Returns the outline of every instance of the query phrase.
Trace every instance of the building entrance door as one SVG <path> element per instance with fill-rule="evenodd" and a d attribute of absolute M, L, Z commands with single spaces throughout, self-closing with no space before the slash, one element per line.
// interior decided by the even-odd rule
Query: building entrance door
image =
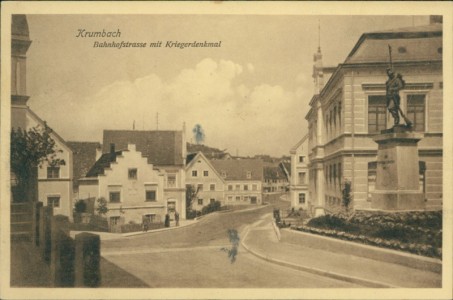
<path fill-rule="evenodd" d="M 170 220 L 174 220 L 175 213 L 176 209 L 176 201 L 174 200 L 168 200 L 167 203 L 167 213 L 169 214 L 170 218 Z"/>

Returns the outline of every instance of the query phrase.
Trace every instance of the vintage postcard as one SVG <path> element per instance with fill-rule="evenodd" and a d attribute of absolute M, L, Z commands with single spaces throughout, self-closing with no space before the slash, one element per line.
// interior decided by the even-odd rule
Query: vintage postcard
<path fill-rule="evenodd" d="M 451 137 L 452 89 L 452 4 L 439 2 L 237 2 L 18 2 L 2 4 L 1 76 L 1 299 L 450 299 L 452 295 L 452 141 Z"/>

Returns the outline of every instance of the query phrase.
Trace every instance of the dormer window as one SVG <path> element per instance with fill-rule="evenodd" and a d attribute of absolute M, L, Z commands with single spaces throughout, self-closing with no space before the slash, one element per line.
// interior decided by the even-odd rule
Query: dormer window
<path fill-rule="evenodd" d="M 224 171 L 222 171 L 221 174 L 222 177 L 225 178 L 227 177 L 227 173 Z"/>
<path fill-rule="evenodd" d="M 251 171 L 247 171 L 246 174 L 247 179 L 251 179 L 252 175 L 252 172 Z"/>

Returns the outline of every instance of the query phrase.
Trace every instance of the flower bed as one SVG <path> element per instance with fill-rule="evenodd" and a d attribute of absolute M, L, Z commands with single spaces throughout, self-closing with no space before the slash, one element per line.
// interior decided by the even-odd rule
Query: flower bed
<path fill-rule="evenodd" d="M 441 258 L 442 254 L 442 212 L 435 212 L 417 212 L 395 213 L 380 213 L 358 212 L 349 217 L 341 214 L 335 215 L 328 215 L 312 219 L 306 226 L 299 226 L 294 228 L 297 230 L 371 245 L 393 249 L 431 257 Z"/>

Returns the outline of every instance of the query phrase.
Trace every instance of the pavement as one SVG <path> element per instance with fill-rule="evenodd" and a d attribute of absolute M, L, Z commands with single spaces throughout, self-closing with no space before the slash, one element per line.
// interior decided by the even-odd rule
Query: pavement
<path fill-rule="evenodd" d="M 400 287 L 409 288 L 439 288 L 443 285 L 441 275 L 433 272 L 416 269 L 399 265 L 356 256 L 331 252 L 320 249 L 311 248 L 298 244 L 291 244 L 279 241 L 273 222 L 272 215 L 268 214 L 261 219 L 250 226 L 242 233 L 242 246 L 251 253 L 260 258 L 269 262 L 306 272 L 341 280 L 361 285 L 366 287 L 381 288 L 385 287 L 396 288 Z"/>
<path fill-rule="evenodd" d="M 323 278 L 337 281 L 324 284 L 338 286 L 342 282 L 351 286 L 371 287 L 375 288 L 382 287 L 428 288 L 441 287 L 442 279 L 440 274 L 399 265 L 356 256 L 307 247 L 300 244 L 292 244 L 279 241 L 277 235 L 278 231 L 273 222 L 272 213 L 264 213 L 258 221 L 241 226 L 240 236 L 241 242 L 240 252 L 245 251 L 258 261 L 270 263 L 282 269 L 276 273 L 294 272 L 302 274 L 311 274 L 313 278 Z M 104 233 L 97 233 L 110 245 L 106 249 L 103 245 L 101 263 L 102 287 L 147 287 L 155 286 L 152 281 L 148 282 L 145 278 L 149 272 L 150 265 L 141 274 L 140 266 L 152 256 L 160 260 L 175 254 L 179 259 L 193 257 L 200 260 L 212 256 L 212 266 L 221 259 L 222 252 L 218 251 L 220 245 L 225 246 L 226 239 L 212 240 L 215 236 L 224 234 L 224 227 L 215 228 L 227 221 L 218 221 L 216 226 L 208 220 L 226 220 L 220 216 L 227 216 L 240 223 L 241 212 L 223 212 L 216 217 L 214 213 L 199 220 L 181 222 L 179 227 L 173 227 L 145 232 L 133 233 L 133 235 L 143 235 L 143 237 L 134 237 L 137 245 L 133 243 L 131 235 Z M 49 265 L 43 262 L 37 249 L 31 242 L 22 241 L 11 243 L 11 286 L 32 287 L 49 287 Z M 203 239 L 207 233 L 200 234 L 207 225 L 215 235 L 204 243 L 199 243 L 194 247 L 184 243 L 199 241 L 192 237 L 186 242 L 184 236 L 196 235 Z M 126 257 L 124 251 L 131 255 L 143 257 L 134 267 Z M 124 264 L 112 263 L 113 257 L 126 259 Z M 259 264 L 247 259 L 250 269 L 258 268 Z M 146 246 L 145 241 L 154 243 L 156 250 Z M 176 230 L 169 236 L 162 231 Z M 166 276 L 156 271 L 153 276 Z M 227 267 L 219 265 L 217 272 Z M 200 223 L 192 230 L 188 227 Z M 119 243 L 124 244 L 122 248 L 115 246 Z M 261 210 L 262 206 L 251 209 Z M 72 237 L 79 232 L 71 232 Z M 187 261 L 189 269 L 193 265 Z M 208 268 L 202 272 L 209 272 Z M 248 218 L 249 214 L 243 213 Z M 244 282 L 248 282 L 244 276 Z"/>

